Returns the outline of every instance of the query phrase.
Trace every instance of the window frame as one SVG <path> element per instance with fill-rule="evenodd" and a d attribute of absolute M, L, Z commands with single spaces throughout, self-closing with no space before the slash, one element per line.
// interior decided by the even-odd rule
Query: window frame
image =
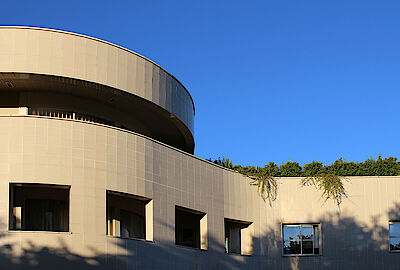
<path fill-rule="evenodd" d="M 400 227 L 400 221 L 394 220 L 396 221 L 389 221 L 388 226 L 388 249 L 390 253 L 400 253 L 400 250 L 391 250 L 390 246 L 391 240 L 391 238 L 399 238 L 400 240 L 400 234 L 398 235 L 391 236 L 390 231 L 390 225 L 393 224 L 399 224 Z"/>
<path fill-rule="evenodd" d="M 229 218 L 224 218 L 224 237 L 225 243 L 224 241 L 225 254 L 231 255 L 246 256 L 250 256 L 254 255 L 254 229 L 253 222 L 249 221 L 238 220 Z M 228 239 L 226 235 L 229 231 L 229 229 L 227 232 L 227 227 L 229 228 L 229 225 L 229 224 L 238 226 L 240 238 L 239 240 L 240 248 L 240 252 L 229 252 L 229 245 L 227 242 Z M 244 236 L 251 239 L 252 240 L 247 239 L 247 243 L 245 240 L 244 242 L 243 236 Z"/>
<path fill-rule="evenodd" d="M 52 184 L 42 183 L 18 182 L 10 182 L 8 186 L 9 188 L 8 195 L 9 193 L 8 202 L 8 232 L 35 232 L 58 233 L 71 233 L 71 185 Z M 67 226 L 66 230 L 58 230 L 36 229 L 24 228 L 25 226 L 24 222 L 21 218 L 20 228 L 15 228 L 17 224 L 14 224 L 14 213 L 13 209 L 15 205 L 15 196 L 14 192 L 16 187 L 29 188 L 33 188 L 52 189 L 65 190 L 67 193 L 68 191 L 66 208 L 67 214 L 66 216 L 67 220 Z M 48 201 L 52 199 L 50 199 L 40 198 L 36 200 Z M 61 200 L 52 200 L 55 201 L 63 201 Z M 26 204 L 24 207 L 27 208 Z"/>
<path fill-rule="evenodd" d="M 176 247 L 180 247 L 205 251 L 209 250 L 208 249 L 208 217 L 207 213 L 196 210 L 189 208 L 183 207 L 179 205 L 175 205 L 174 209 L 175 221 L 175 229 L 174 227 L 175 235 L 175 243 L 174 241 Z M 182 235 L 185 228 L 185 224 L 180 223 L 177 226 L 177 211 L 182 213 L 191 215 L 199 219 L 197 226 L 198 225 L 199 246 L 196 248 L 196 243 L 192 246 L 181 244 L 183 243 L 178 243 L 179 236 L 181 232 L 178 228 L 182 230 Z"/>
<path fill-rule="evenodd" d="M 153 200 L 149 198 L 129 193 L 126 193 L 107 189 L 106 192 L 106 236 L 124 239 L 139 240 L 139 241 L 154 242 L 153 237 Z M 125 236 L 121 235 L 122 223 L 121 216 L 121 212 L 124 211 L 129 213 L 136 214 L 136 213 L 131 211 L 124 208 L 118 208 L 119 210 L 118 214 L 119 218 L 117 221 L 118 223 L 117 231 L 113 231 L 117 228 L 113 228 L 110 232 L 112 222 L 110 210 L 112 206 L 110 206 L 110 201 L 111 197 L 115 197 L 119 200 L 122 199 L 130 200 L 134 200 L 143 205 L 144 215 L 143 214 L 144 224 L 144 236 L 142 239 L 141 237 Z"/>
<path fill-rule="evenodd" d="M 281 226 L 281 255 L 284 257 L 301 257 L 318 256 L 322 256 L 322 236 L 321 223 L 315 222 L 311 222 L 313 223 L 282 223 Z M 284 228 L 285 226 L 290 227 L 300 227 L 300 233 L 301 231 L 301 227 L 311 226 L 313 231 L 313 240 L 297 239 L 300 243 L 300 254 L 285 254 L 284 251 L 284 245 L 285 241 L 284 237 Z M 316 237 L 314 231 L 316 230 L 313 228 L 317 228 L 318 232 L 318 233 L 317 237 L 319 253 L 306 254 L 302 254 L 302 243 L 305 242 L 312 242 L 313 244 L 313 252 L 315 252 L 315 247 L 314 242 L 316 241 L 315 238 Z M 293 241 L 291 240 L 285 240 L 288 241 Z M 297 240 L 292 240 L 295 241 Z"/>

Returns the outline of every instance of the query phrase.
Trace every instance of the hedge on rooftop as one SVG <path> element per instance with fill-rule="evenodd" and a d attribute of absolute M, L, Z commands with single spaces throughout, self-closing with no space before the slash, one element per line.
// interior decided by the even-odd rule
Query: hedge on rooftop
<path fill-rule="evenodd" d="M 301 167 L 298 162 L 288 161 L 279 166 L 273 162 L 270 162 L 263 167 L 234 165 L 230 159 L 224 157 L 214 161 L 214 163 L 227 168 L 235 170 L 246 175 L 251 175 L 260 174 L 275 177 L 308 177 L 318 175 L 356 176 L 395 176 L 400 175 L 400 162 L 397 162 L 397 158 L 393 157 L 383 158 L 380 154 L 377 159 L 371 158 L 361 162 L 347 161 L 342 158 L 338 159 L 332 165 L 325 165 L 319 161 L 314 161 Z"/>

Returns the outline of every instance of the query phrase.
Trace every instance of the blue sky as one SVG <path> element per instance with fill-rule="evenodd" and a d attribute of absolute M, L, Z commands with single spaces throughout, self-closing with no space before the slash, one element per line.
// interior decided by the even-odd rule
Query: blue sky
<path fill-rule="evenodd" d="M 160 1 L 7 1 L 2 4 L 1 25 L 27 25 L 49 27 L 81 33 L 107 40 L 140 53 L 156 62 L 173 74 L 184 84 L 192 95 L 196 105 L 195 127 L 196 155 L 205 158 L 229 157 L 237 164 L 262 166 L 270 161 L 280 164 L 290 159 L 302 164 L 317 160 L 328 164 L 343 156 L 346 160 L 361 161 L 378 155 L 399 157 L 400 52 L 400 1 L 339 1 L 216 1 Z"/>

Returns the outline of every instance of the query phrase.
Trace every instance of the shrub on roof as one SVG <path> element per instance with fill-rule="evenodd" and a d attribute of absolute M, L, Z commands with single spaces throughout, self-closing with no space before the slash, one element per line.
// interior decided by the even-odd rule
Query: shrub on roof
<path fill-rule="evenodd" d="M 301 167 L 297 162 L 288 161 L 280 166 L 277 166 L 274 162 L 270 162 L 263 167 L 233 165 L 232 160 L 225 158 L 216 160 L 213 162 L 224 167 L 235 170 L 243 174 L 249 175 L 254 174 L 261 174 L 276 177 L 306 177 L 324 174 L 330 174 L 340 176 L 393 176 L 400 175 L 400 164 L 395 157 L 382 158 L 380 154 L 376 160 L 372 158 L 368 159 L 363 162 L 359 162 L 347 161 L 342 158 L 340 158 L 330 165 L 323 165 L 323 163 L 319 161 L 314 161 Z"/>

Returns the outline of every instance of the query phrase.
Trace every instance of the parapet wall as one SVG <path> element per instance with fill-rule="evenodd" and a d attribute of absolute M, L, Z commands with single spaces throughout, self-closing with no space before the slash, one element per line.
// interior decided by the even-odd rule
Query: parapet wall
<path fill-rule="evenodd" d="M 8 268 L 21 266 L 24 270 L 37 263 L 43 269 L 52 269 L 50 262 L 61 263 L 66 268 L 91 269 L 94 265 L 101 269 L 247 269 L 314 269 L 323 265 L 325 269 L 348 269 L 354 266 L 369 269 L 393 269 L 397 268 L 398 255 L 388 251 L 388 222 L 399 220 L 400 177 L 349 177 L 346 186 L 349 196 L 338 210 L 334 202 L 322 199 L 320 193 L 311 187 L 300 188 L 300 178 L 278 178 L 278 198 L 270 205 L 260 199 L 254 186 L 249 185 L 249 179 L 238 174 L 143 136 L 108 126 L 72 120 L 30 116 L 1 116 L 0 121 L 0 225 L 0 263 Z M 70 186 L 70 232 L 9 231 L 9 183 L 35 183 Z M 152 241 L 106 236 L 106 190 L 150 198 L 153 203 L 153 230 Z M 282 224 L 294 224 L 298 223 L 320 224 L 321 230 L 321 255 L 305 257 L 282 257 Z M 203 250 L 175 245 L 175 206 L 191 209 L 207 214 L 207 247 Z M 253 222 L 253 255 L 231 255 L 225 253 L 224 218 Z"/>
<path fill-rule="evenodd" d="M 389 242 L 400 235 L 389 235 L 389 224 L 400 224 L 400 177 L 348 177 L 345 182 L 348 196 L 339 208 L 334 201 L 323 199 L 319 191 L 312 187 L 300 187 L 301 178 L 278 178 L 278 198 L 271 203 L 265 202 L 257 195 L 257 187 L 250 185 L 251 180 L 234 171 L 226 169 L 192 155 L 194 147 L 193 128 L 194 107 L 189 93 L 174 77 L 152 62 L 128 50 L 106 42 L 76 34 L 54 30 L 25 27 L 0 27 L 0 266 L 5 269 L 280 269 L 398 269 L 400 254 L 389 249 Z M 55 189 L 61 194 L 62 221 L 55 227 L 50 222 L 53 212 L 40 208 L 46 216 L 46 223 L 38 229 L 23 228 L 24 210 L 29 203 L 21 200 L 39 199 L 44 196 L 56 200 Z M 132 212 L 140 218 L 140 236 L 130 237 L 130 230 L 119 230 L 124 216 L 133 217 Z M 311 228 L 313 236 L 284 235 L 285 228 L 307 228 Z M 294 249 L 312 243 L 314 249 L 306 252 L 286 253 L 285 245 Z M 188 222 L 196 223 L 196 235 L 192 238 L 193 226 L 187 229 Z M 110 214 L 110 204 L 121 212 Z M 226 247 L 235 241 L 240 242 L 241 246 Z M 33 188 L 35 192 L 34 198 L 29 193 Z"/>

